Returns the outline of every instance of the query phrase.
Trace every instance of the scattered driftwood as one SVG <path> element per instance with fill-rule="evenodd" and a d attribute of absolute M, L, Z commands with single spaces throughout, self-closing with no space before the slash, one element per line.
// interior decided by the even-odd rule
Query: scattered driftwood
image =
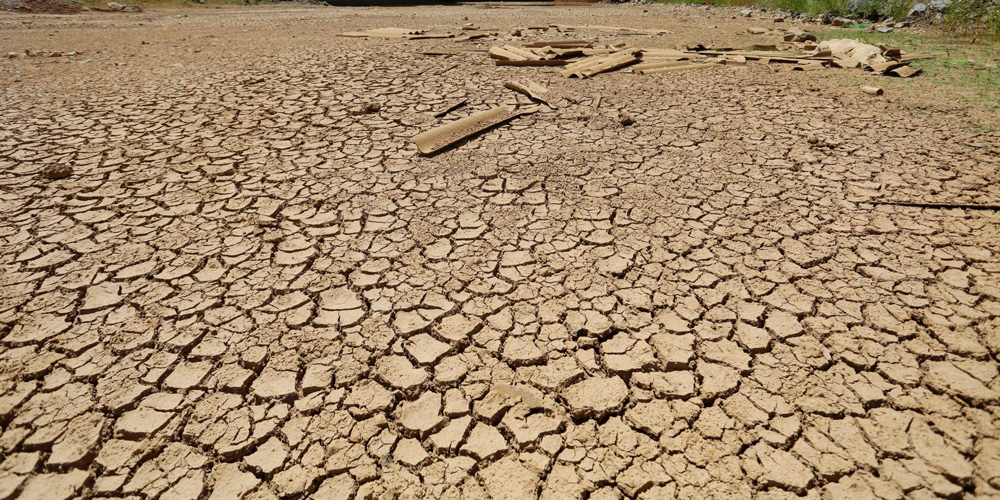
<path fill-rule="evenodd" d="M 909 66 L 909 61 L 934 57 L 926 54 L 906 54 L 898 48 L 865 44 L 856 40 L 846 39 L 836 39 L 822 42 L 817 46 L 817 51 L 824 51 L 833 57 L 833 66 L 840 68 L 853 68 L 862 67 L 867 70 L 883 75 L 888 75 L 906 78 L 918 75 L 922 70 Z"/>
<path fill-rule="evenodd" d="M 379 28 L 369 30 L 354 32 L 347 32 L 338 34 L 337 36 L 344 37 L 363 37 L 386 38 L 426 39 L 435 38 L 452 38 L 456 35 L 452 33 L 432 33 L 417 29 L 395 28 Z"/>
<path fill-rule="evenodd" d="M 518 116 L 538 112 L 538 106 L 513 110 L 503 106 L 499 106 L 489 110 L 480 112 L 446 124 L 417 135 L 413 139 L 421 154 L 433 154 L 452 144 L 487 130 Z"/>
<path fill-rule="evenodd" d="M 585 30 L 600 31 L 605 33 L 625 35 L 640 34 L 650 35 L 669 34 L 672 33 L 668 30 L 650 29 L 645 29 L 618 27 L 595 25 L 584 25 L 576 26 L 554 24 L 550 26 L 562 32 L 581 30 Z"/>

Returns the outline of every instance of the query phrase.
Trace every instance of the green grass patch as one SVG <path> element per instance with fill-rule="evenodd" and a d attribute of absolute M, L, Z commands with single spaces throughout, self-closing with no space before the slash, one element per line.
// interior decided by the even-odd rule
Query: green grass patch
<path fill-rule="evenodd" d="M 915 0 L 864 0 L 857 2 L 854 9 L 850 9 L 850 0 L 657 0 L 662 2 L 738 6 L 759 6 L 771 9 L 780 9 L 812 16 L 826 13 L 859 19 L 881 19 L 892 18 L 898 20 L 905 19 Z M 1000 0 L 955 0 L 946 13 L 946 25 L 955 30 L 976 33 L 1000 35 Z"/>
<path fill-rule="evenodd" d="M 928 79 L 940 88 L 942 92 L 949 92 L 949 87 L 956 87 L 966 91 L 954 93 L 955 98 L 980 103 L 988 109 L 1000 110 L 1000 54 L 997 50 L 997 40 L 988 36 L 977 40 L 959 39 L 943 33 L 929 34 L 900 31 L 888 33 L 870 32 L 852 29 L 824 29 L 813 32 L 820 41 L 834 39 L 854 39 L 867 44 L 897 47 L 908 53 L 934 54 L 934 58 L 911 61 L 911 66 L 922 69 L 923 73 L 915 78 L 923 80 Z"/>

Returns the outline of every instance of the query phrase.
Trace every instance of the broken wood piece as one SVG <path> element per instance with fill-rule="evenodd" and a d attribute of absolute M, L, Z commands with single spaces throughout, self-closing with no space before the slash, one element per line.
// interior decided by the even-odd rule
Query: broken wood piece
<path fill-rule="evenodd" d="M 547 50 L 557 57 L 562 58 L 570 58 L 584 56 L 585 54 L 584 49 L 574 48 L 553 48 Z"/>
<path fill-rule="evenodd" d="M 580 76 L 578 72 L 581 70 L 591 67 L 601 62 L 606 56 L 592 56 L 567 64 L 566 66 L 561 72 L 562 76 L 566 77 L 575 76 Z"/>
<path fill-rule="evenodd" d="M 337 36 L 346 37 L 370 37 L 393 38 L 400 38 L 415 35 L 419 35 L 425 33 L 423 30 L 415 29 L 393 28 L 380 28 L 357 32 L 347 32 L 338 34 Z"/>
<path fill-rule="evenodd" d="M 503 45 L 502 50 L 516 54 L 526 60 L 540 60 L 543 58 L 534 52 L 510 45 Z"/>
<path fill-rule="evenodd" d="M 859 67 L 862 64 L 858 61 L 850 57 L 839 57 L 835 56 L 831 62 L 831 66 L 837 68 L 846 68 L 850 69 Z"/>
<path fill-rule="evenodd" d="M 802 60 L 793 58 L 779 57 L 771 57 L 766 59 L 768 63 L 772 62 L 779 63 L 800 64 Z M 761 60 L 765 60 L 763 57 Z"/>
<path fill-rule="evenodd" d="M 868 66 L 866 69 L 883 75 L 895 69 L 906 65 L 907 63 L 896 61 L 890 61 L 886 62 Z"/>
<path fill-rule="evenodd" d="M 804 62 L 800 62 L 800 63 L 791 69 L 794 71 L 812 71 L 824 69 L 826 67 L 820 62 Z"/>
<path fill-rule="evenodd" d="M 476 113 L 464 118 L 440 126 L 415 136 L 413 140 L 421 154 L 431 154 L 459 141 L 487 130 L 518 116 L 533 113 L 539 110 L 537 106 L 512 110 L 503 106 L 499 106 L 492 109 Z"/>
<path fill-rule="evenodd" d="M 644 71 L 662 68 L 681 66 L 687 66 L 693 63 L 690 61 L 667 61 L 669 62 L 647 63 L 641 63 L 633 67 L 633 70 L 638 73 L 642 73 Z"/>
<path fill-rule="evenodd" d="M 466 105 L 468 101 L 466 98 L 459 100 L 447 103 L 444 108 L 437 112 L 432 115 L 435 117 L 440 118 L 457 109 Z"/>
<path fill-rule="evenodd" d="M 895 68 L 889 71 L 888 73 L 898 77 L 905 78 L 909 78 L 918 75 L 923 70 L 906 65 Z"/>
<path fill-rule="evenodd" d="M 585 48 L 587 49 L 582 49 L 583 55 L 588 56 L 601 55 L 605 55 L 617 52 L 613 49 L 607 48 Z"/>
<path fill-rule="evenodd" d="M 832 60 L 832 56 L 802 56 L 788 55 L 784 53 L 757 52 L 753 51 L 714 51 L 705 50 L 701 51 L 690 51 L 684 53 L 691 55 L 716 56 L 734 56 L 738 55 L 743 56 L 750 60 L 764 58 L 778 58 L 794 60 L 815 61 L 827 61 Z"/>
<path fill-rule="evenodd" d="M 884 92 L 882 88 L 873 86 L 862 86 L 861 89 L 866 94 L 878 96 L 883 95 Z"/>
<path fill-rule="evenodd" d="M 667 30 L 630 28 L 596 25 L 584 25 L 580 26 L 560 25 L 554 24 L 550 26 L 561 31 L 573 31 L 581 29 L 586 29 L 599 31 L 616 34 L 670 34 L 671 32 Z"/>
<path fill-rule="evenodd" d="M 901 59 L 902 54 L 899 48 L 888 48 L 880 46 L 882 49 L 882 56 L 888 59 L 897 60 Z"/>
<path fill-rule="evenodd" d="M 515 61 L 523 61 L 527 60 L 527 59 L 515 53 L 506 50 L 500 47 L 491 47 L 489 50 L 490 57 L 496 59 L 500 60 Z"/>
<path fill-rule="evenodd" d="M 664 67 L 640 71 L 639 74 L 651 74 L 669 72 L 697 69 L 701 69 L 718 66 L 718 63 L 714 62 L 708 63 L 689 63 L 684 65 L 676 66 Z"/>
<path fill-rule="evenodd" d="M 600 94 L 596 94 L 594 98 L 593 107 L 594 111 L 598 110 L 601 104 L 602 99 L 602 95 Z"/>
<path fill-rule="evenodd" d="M 639 49 L 642 53 L 643 58 L 682 58 L 690 56 L 683 51 L 667 49 Z"/>
<path fill-rule="evenodd" d="M 634 55 L 631 51 L 616 52 L 607 56 L 589 58 L 582 61 L 580 65 L 572 68 L 568 67 L 562 72 L 563 76 L 569 77 L 576 76 L 581 78 L 593 76 L 605 72 L 616 70 L 631 64 L 637 63 L 640 59 Z"/>
<path fill-rule="evenodd" d="M 548 47 L 564 49 L 571 48 L 590 48 L 595 42 L 595 40 L 571 39 L 564 39 L 562 40 L 546 40 L 531 42 L 523 45 L 526 48 L 541 48 Z"/>
<path fill-rule="evenodd" d="M 454 38 L 456 42 L 461 42 L 475 40 L 486 38 L 493 35 L 494 37 L 495 33 L 480 32 L 482 33 L 466 33 Z"/>
<path fill-rule="evenodd" d="M 564 66 L 568 64 L 568 61 L 558 59 L 536 60 L 505 60 L 497 59 L 494 61 L 496 66 Z"/>
<path fill-rule="evenodd" d="M 729 56 L 721 58 L 720 62 L 728 66 L 730 65 L 735 66 L 742 66 L 747 64 L 747 58 L 744 56 L 736 55 L 734 56 Z"/>
<path fill-rule="evenodd" d="M 451 49 L 443 49 L 441 50 L 432 50 L 424 51 L 420 52 L 421 55 L 430 56 L 448 56 L 457 55 L 463 51 Z"/>
<path fill-rule="evenodd" d="M 454 38 L 455 34 L 444 32 L 440 33 L 423 33 L 411 35 L 407 35 L 403 38 L 410 40 L 429 39 L 433 39 Z"/>
<path fill-rule="evenodd" d="M 908 62 L 913 60 L 924 59 L 929 59 L 937 57 L 931 54 L 904 54 L 898 59 L 902 62 Z"/>
<path fill-rule="evenodd" d="M 530 80 L 526 80 L 525 82 L 517 81 L 510 81 L 505 83 L 504 87 L 511 89 L 526 95 L 533 100 L 544 103 L 551 108 L 551 104 L 544 98 L 544 94 L 548 92 L 548 89 Z"/>

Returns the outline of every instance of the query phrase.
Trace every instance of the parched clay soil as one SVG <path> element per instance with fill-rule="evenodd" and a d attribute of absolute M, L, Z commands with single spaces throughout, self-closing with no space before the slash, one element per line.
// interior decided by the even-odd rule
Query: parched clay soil
<path fill-rule="evenodd" d="M 1000 496 L 1000 216 L 996 211 L 892 206 L 878 201 L 1000 204 L 996 129 L 978 127 L 990 118 L 929 79 L 891 80 L 852 70 L 793 72 L 760 64 L 645 76 L 619 71 L 584 80 L 561 78 L 557 68 L 495 67 L 483 50 L 510 41 L 510 29 L 554 23 L 667 29 L 671 34 L 626 36 L 584 30 L 577 35 L 667 49 L 698 42 L 742 48 L 778 38 L 739 34 L 770 19 L 733 19 L 734 10 L 665 6 L 480 6 L 340 8 L 257 7 L 64 16 L 0 16 L 0 52 L 34 53 L 0 62 L 0 500 L 110 497 L 140 499 L 406 498 L 579 499 L 649 498 L 983 498 Z M 432 157 L 420 156 L 411 138 L 443 122 L 433 114 L 466 99 L 444 122 L 498 105 L 532 104 L 501 84 L 516 77 L 546 85 L 555 109 L 522 116 Z M 465 22 L 500 32 L 499 41 L 336 38 L 335 33 L 380 27 L 459 29 Z M 862 82 L 886 86 L 881 99 L 859 92 Z M 526 31 L 523 41 L 566 36 Z M 458 49 L 451 57 L 420 53 Z"/>

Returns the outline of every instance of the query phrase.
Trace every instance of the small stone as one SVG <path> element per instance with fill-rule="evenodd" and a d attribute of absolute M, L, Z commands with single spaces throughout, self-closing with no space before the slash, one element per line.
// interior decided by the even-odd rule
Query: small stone
<path fill-rule="evenodd" d="M 72 166 L 64 164 L 60 164 L 56 165 L 50 165 L 42 169 L 43 176 L 51 180 L 56 180 L 65 178 L 71 176 L 74 170 Z"/>

